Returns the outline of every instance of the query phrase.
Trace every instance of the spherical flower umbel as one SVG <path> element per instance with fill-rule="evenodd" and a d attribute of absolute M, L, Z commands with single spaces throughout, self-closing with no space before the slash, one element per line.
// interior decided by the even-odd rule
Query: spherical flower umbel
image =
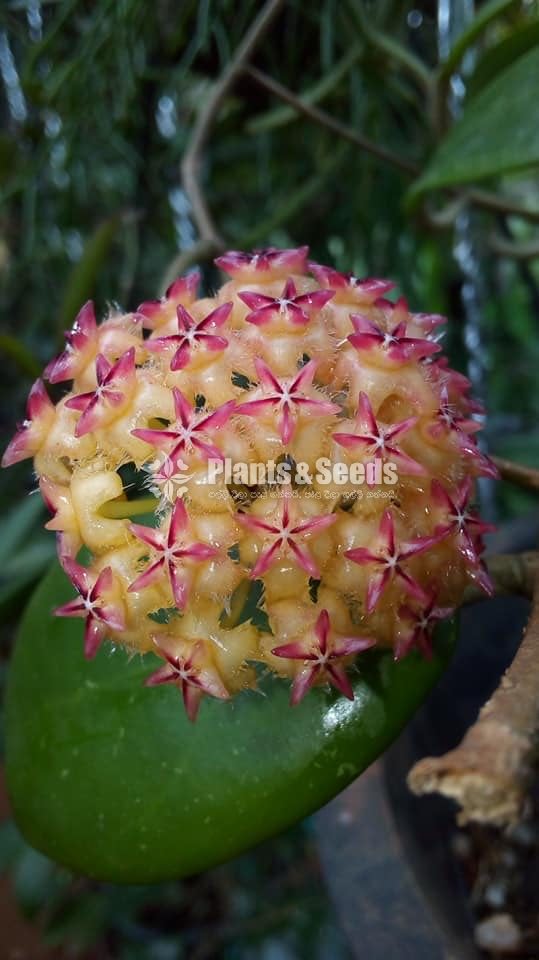
<path fill-rule="evenodd" d="M 321 684 L 353 699 L 349 668 L 360 669 L 364 650 L 392 646 L 395 658 L 431 654 L 433 626 L 452 612 L 471 582 L 488 593 L 492 587 L 482 561 L 484 525 L 472 505 L 475 478 L 496 473 L 475 440 L 481 408 L 469 395 L 470 383 L 441 356 L 439 314 L 412 313 L 404 299 L 387 299 L 394 284 L 384 279 L 360 278 L 308 261 L 308 248 L 226 253 L 215 262 L 229 278 L 213 297 L 197 299 L 200 276 L 195 272 L 174 282 L 161 300 L 149 300 L 130 313 L 113 312 L 99 325 L 91 302 L 81 308 L 61 355 L 47 366 L 43 379 L 70 387 L 55 406 L 42 379 L 31 388 L 25 418 L 3 456 L 3 466 L 32 457 L 41 492 L 51 514 L 47 527 L 57 533 L 59 559 L 77 594 L 55 613 L 84 618 L 84 652 L 91 658 L 105 639 L 136 652 L 158 654 L 164 665 L 148 678 L 147 686 L 172 685 L 180 689 L 189 718 L 194 720 L 205 695 L 226 701 L 242 690 L 256 688 L 258 664 L 291 681 L 292 705 Z"/>

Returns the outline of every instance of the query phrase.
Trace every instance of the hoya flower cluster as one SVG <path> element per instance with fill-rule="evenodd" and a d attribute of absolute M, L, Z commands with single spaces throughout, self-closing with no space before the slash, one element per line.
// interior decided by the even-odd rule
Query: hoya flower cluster
<path fill-rule="evenodd" d="M 145 302 L 133 313 L 112 312 L 98 325 L 91 302 L 82 308 L 67 339 L 64 352 L 47 366 L 43 377 L 51 384 L 65 383 L 69 391 L 54 405 L 41 379 L 31 388 L 26 418 L 3 456 L 4 466 L 32 456 L 41 491 L 52 517 L 46 526 L 57 532 L 59 558 L 78 595 L 55 613 L 85 618 L 85 654 L 91 658 L 105 638 L 136 652 L 156 651 L 164 663 L 148 684 L 174 683 L 182 692 L 188 715 L 194 720 L 203 694 L 225 700 L 257 683 L 257 663 L 292 681 L 292 702 L 297 704 L 313 685 L 330 684 L 352 699 L 349 670 L 361 652 L 374 645 L 392 646 L 398 659 L 415 647 L 429 656 L 433 624 L 453 610 L 470 580 L 490 592 L 489 580 L 481 562 L 483 524 L 470 506 L 475 478 L 496 472 L 473 438 L 479 427 L 466 378 L 449 368 L 437 340 L 441 316 L 410 312 L 405 301 L 385 298 L 393 284 L 379 279 L 360 279 L 308 261 L 306 248 L 225 254 L 215 262 L 230 278 L 213 297 L 198 298 L 199 277 L 195 272 L 173 283 L 162 300 Z M 229 465 L 286 465 L 286 471 L 253 476 Z"/>

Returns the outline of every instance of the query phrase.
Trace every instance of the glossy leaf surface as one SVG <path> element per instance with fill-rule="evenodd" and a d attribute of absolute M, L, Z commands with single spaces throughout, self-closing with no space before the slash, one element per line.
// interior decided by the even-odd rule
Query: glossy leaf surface
<path fill-rule="evenodd" d="M 438 630 L 435 657 L 429 663 L 414 655 L 395 665 L 389 652 L 366 655 L 362 673 L 354 675 L 354 703 L 319 687 L 295 709 L 288 707 L 289 685 L 268 677 L 262 684 L 265 695 L 243 694 L 230 703 L 205 700 L 195 725 L 186 720 L 177 690 L 143 688 L 143 681 L 157 666 L 153 655 L 128 661 L 123 651 L 105 647 L 90 664 L 83 659 L 81 621 L 53 619 L 51 609 L 71 596 L 70 586 L 56 565 L 38 587 L 24 616 L 10 670 L 7 701 L 6 760 L 8 784 L 17 821 L 29 842 L 52 858 L 80 872 L 115 882 L 150 882 L 194 873 L 231 857 L 283 829 L 320 807 L 358 775 L 394 738 L 432 687 L 451 654 L 454 629 L 450 623 Z"/>
<path fill-rule="evenodd" d="M 431 189 L 475 181 L 528 168 L 539 164 L 539 50 L 536 46 L 501 73 L 464 107 L 464 112 L 436 151 L 423 174 L 412 188 L 411 198 Z"/>

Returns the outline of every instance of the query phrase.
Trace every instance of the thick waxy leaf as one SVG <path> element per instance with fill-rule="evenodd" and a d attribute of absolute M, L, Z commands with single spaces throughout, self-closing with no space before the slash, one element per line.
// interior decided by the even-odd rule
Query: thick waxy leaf
<path fill-rule="evenodd" d="M 158 665 L 153 655 L 128 661 L 123 651 L 103 649 L 90 664 L 83 659 L 81 622 L 51 618 L 49 611 L 72 595 L 64 574 L 55 566 L 40 585 L 25 614 L 10 670 L 6 712 L 6 763 L 8 784 L 17 822 L 30 843 L 54 859 L 80 872 L 115 882 L 151 882 L 197 872 L 237 854 L 319 808 L 363 770 L 398 733 L 435 682 L 450 655 L 454 629 L 449 623 L 437 632 L 436 655 L 430 663 L 412 655 L 396 665 L 389 652 L 364 654 L 365 668 L 352 680 L 356 696 L 353 702 L 319 687 L 296 708 L 288 707 L 288 684 L 267 678 L 263 696 L 244 693 L 230 703 L 204 701 L 196 725 L 187 721 L 176 689 L 145 689 L 141 683 Z"/>
<path fill-rule="evenodd" d="M 536 47 L 517 60 L 481 91 L 465 108 L 463 116 L 455 125 L 435 153 L 422 176 L 412 188 L 411 197 L 431 189 L 469 182 L 524 169 L 539 164 L 539 49 Z"/>

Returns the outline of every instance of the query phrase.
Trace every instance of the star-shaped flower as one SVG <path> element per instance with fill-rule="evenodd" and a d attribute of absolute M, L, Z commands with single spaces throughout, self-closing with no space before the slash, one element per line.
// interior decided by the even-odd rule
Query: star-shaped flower
<path fill-rule="evenodd" d="M 52 384 L 75 378 L 90 360 L 97 340 L 97 328 L 94 305 L 92 301 L 87 301 L 79 312 L 70 331 L 66 333 L 66 348 L 63 353 L 48 364 L 44 372 L 44 376 Z"/>
<path fill-rule="evenodd" d="M 424 604 L 428 601 L 428 595 L 421 585 L 403 568 L 403 564 L 409 559 L 424 552 L 447 536 L 445 531 L 439 531 L 432 536 L 417 537 L 409 541 L 402 541 L 400 544 L 396 541 L 393 516 L 390 510 L 386 510 L 382 517 L 373 550 L 363 547 L 354 548 L 345 552 L 347 558 L 361 565 L 372 565 L 376 568 L 367 587 L 366 608 L 368 615 L 373 612 L 386 588 L 394 579 L 398 579 L 408 593 Z"/>
<path fill-rule="evenodd" d="M 461 403 L 465 402 L 470 408 L 474 407 L 474 412 L 479 412 L 476 401 L 470 401 L 466 396 L 472 387 L 471 381 L 463 374 L 451 368 L 447 357 L 441 356 L 425 358 L 423 362 L 429 368 L 429 372 L 434 376 L 440 387 L 446 386 L 449 395 L 458 397 Z"/>
<path fill-rule="evenodd" d="M 70 331 L 66 332 L 66 346 L 61 355 L 50 362 L 44 372 L 44 377 L 54 384 L 82 376 L 94 363 L 98 354 L 103 354 L 108 358 L 115 359 L 132 347 L 138 349 L 142 347 L 140 324 L 141 318 L 134 313 L 128 316 L 114 315 L 97 326 L 93 301 L 88 301 L 80 310 Z"/>
<path fill-rule="evenodd" d="M 456 431 L 455 438 L 459 449 L 462 455 L 467 458 L 476 476 L 488 477 L 492 479 L 499 479 L 499 472 L 493 461 L 485 454 L 481 451 L 475 439 L 461 431 Z"/>
<path fill-rule="evenodd" d="M 111 631 L 120 632 L 126 630 L 125 615 L 122 605 L 114 599 L 114 577 L 110 567 L 105 567 L 95 579 L 87 569 L 81 566 L 72 558 L 64 555 L 61 559 L 65 570 L 80 596 L 54 610 L 55 615 L 62 617 L 85 617 L 84 652 L 87 659 L 93 658 L 106 635 Z"/>
<path fill-rule="evenodd" d="M 422 328 L 427 338 L 431 337 L 435 330 L 447 323 L 447 319 L 445 316 L 438 314 L 431 314 L 419 312 L 410 314 L 411 319 L 414 324 Z"/>
<path fill-rule="evenodd" d="M 341 663 L 342 659 L 361 652 L 373 646 L 377 641 L 368 637 L 354 637 L 338 636 L 332 631 L 328 611 L 324 608 L 320 613 L 315 623 L 301 638 L 273 649 L 272 653 L 279 657 L 304 661 L 304 667 L 296 676 L 292 688 L 291 705 L 298 704 L 317 680 L 322 679 L 328 682 L 350 700 L 354 700 L 354 692 L 345 670 L 345 666 Z"/>
<path fill-rule="evenodd" d="M 384 330 L 366 316 L 359 314 L 352 314 L 350 319 L 354 328 L 354 333 L 349 335 L 347 339 L 359 353 L 369 353 L 376 350 L 383 356 L 395 363 L 404 363 L 411 360 L 420 360 L 432 355 L 441 349 L 441 345 L 429 339 L 411 337 L 407 336 L 407 325 L 405 321 L 400 321 L 390 330 Z"/>
<path fill-rule="evenodd" d="M 28 397 L 26 407 L 26 419 L 19 425 L 16 433 L 3 454 L 1 462 L 1 467 L 8 467 L 24 459 L 34 456 L 41 448 L 46 439 L 55 415 L 55 408 L 48 395 L 42 380 L 38 379 L 34 382 Z"/>
<path fill-rule="evenodd" d="M 335 291 L 337 300 L 341 300 L 344 296 L 347 302 L 371 303 L 394 288 L 394 283 L 385 279 L 371 278 L 357 278 L 351 273 L 341 273 L 329 267 L 314 263 L 309 263 L 309 269 L 319 283 L 325 287 Z"/>
<path fill-rule="evenodd" d="M 411 417 L 397 423 L 383 427 L 379 425 L 374 415 L 371 404 L 367 395 L 362 391 L 359 395 L 357 416 L 355 421 L 359 434 L 336 433 L 332 436 L 338 444 L 346 449 L 354 450 L 359 448 L 364 454 L 393 461 L 403 475 L 423 476 L 427 473 L 426 469 L 419 463 L 400 450 L 395 444 L 397 438 L 412 428 L 417 422 L 418 417 Z"/>
<path fill-rule="evenodd" d="M 293 519 L 290 507 L 291 493 L 289 486 L 283 486 L 281 514 L 279 520 L 274 523 L 246 513 L 236 513 L 236 518 L 240 524 L 253 532 L 263 539 L 265 545 L 250 573 L 250 579 L 256 579 L 265 574 L 284 552 L 292 554 L 299 566 L 315 579 L 320 579 L 320 573 L 317 565 L 311 555 L 299 542 L 328 528 L 337 518 L 335 514 L 312 517 L 298 522 Z"/>
<path fill-rule="evenodd" d="M 206 694 L 221 700 L 229 699 L 230 695 L 217 671 L 206 652 L 204 642 L 200 640 L 193 642 L 183 641 L 176 638 L 159 636 L 153 640 L 161 656 L 166 660 L 166 664 L 160 668 L 146 680 L 145 686 L 157 686 L 171 683 L 181 691 L 186 712 L 190 721 L 195 722 L 202 697 Z"/>
<path fill-rule="evenodd" d="M 476 420 L 463 416 L 458 409 L 456 404 L 450 401 L 448 388 L 445 383 L 440 389 L 440 400 L 438 409 L 435 414 L 435 421 L 430 428 L 430 433 L 434 438 L 452 431 L 460 432 L 469 435 L 481 430 L 481 423 Z"/>
<path fill-rule="evenodd" d="M 436 623 L 449 617 L 454 613 L 454 607 L 436 607 L 436 595 L 432 593 L 425 607 L 415 610 L 407 605 L 402 605 L 398 611 L 400 620 L 399 629 L 399 637 L 394 652 L 394 658 L 397 662 L 407 656 L 412 649 L 418 649 L 426 659 L 430 659 L 432 655 L 432 631 Z"/>
<path fill-rule="evenodd" d="M 287 444 L 292 440 L 301 415 L 329 416 L 340 412 L 340 406 L 322 398 L 321 394 L 315 394 L 312 385 L 318 361 L 312 360 L 305 364 L 294 378 L 278 379 L 262 359 L 255 358 L 255 368 L 261 385 L 253 391 L 254 398 L 236 406 L 234 413 L 256 417 L 272 409 L 278 419 L 278 427 L 283 444 Z M 311 388 L 311 395 L 305 392 Z"/>
<path fill-rule="evenodd" d="M 206 459 L 224 460 L 224 455 L 211 441 L 211 435 L 228 421 L 235 406 L 235 401 L 227 401 L 211 413 L 196 410 L 177 387 L 173 391 L 176 422 L 163 429 L 138 428 L 132 431 L 133 435 L 159 449 L 168 449 L 169 458 L 175 463 L 184 456 L 192 454 L 196 451 Z"/>
<path fill-rule="evenodd" d="M 222 270 L 234 278 L 248 281 L 257 279 L 258 275 L 265 280 L 286 276 L 290 274 L 301 274 L 305 272 L 307 256 L 309 251 L 307 245 L 296 249 L 280 250 L 271 247 L 247 253 L 236 251 L 230 251 L 215 259 L 215 264 Z"/>
<path fill-rule="evenodd" d="M 194 351 L 201 348 L 213 352 L 222 352 L 228 347 L 228 340 L 221 336 L 217 335 L 216 331 L 225 323 L 229 316 L 233 305 L 231 301 L 218 307 L 203 319 L 197 322 L 181 303 L 176 309 L 179 334 L 147 340 L 145 344 L 148 350 L 152 352 L 161 352 L 172 347 L 176 349 L 169 368 L 174 371 L 183 369 L 189 365 Z"/>
<path fill-rule="evenodd" d="M 431 486 L 431 494 L 433 502 L 444 511 L 444 521 L 438 529 L 443 530 L 445 534 L 454 536 L 457 548 L 467 563 L 471 578 L 489 595 L 493 594 L 494 589 L 491 579 L 483 566 L 479 555 L 482 549 L 482 534 L 495 530 L 494 525 L 483 522 L 472 508 L 468 504 L 472 490 L 472 479 L 468 476 L 462 482 L 453 498 L 438 481 L 434 480 Z"/>
<path fill-rule="evenodd" d="M 308 324 L 313 314 L 322 309 L 335 293 L 331 290 L 317 290 L 298 295 L 294 281 L 290 277 L 286 282 L 281 297 L 277 298 L 252 291 L 239 291 L 237 296 L 253 311 L 246 316 L 246 321 L 258 326 L 268 323 L 277 315 L 285 317 L 294 325 L 304 325 Z"/>
<path fill-rule="evenodd" d="M 154 329 L 166 322 L 178 304 L 189 305 L 195 300 L 200 282 L 200 272 L 193 271 L 184 277 L 180 277 L 169 286 L 164 296 L 160 299 L 147 301 L 138 306 L 136 313 L 142 317 L 144 327 Z"/>
<path fill-rule="evenodd" d="M 75 435 L 79 437 L 108 425 L 121 415 L 132 396 L 136 385 L 135 372 L 135 349 L 131 348 L 112 365 L 101 353 L 96 360 L 96 371 L 97 385 L 96 390 L 74 396 L 66 401 L 66 407 L 80 411 L 81 415 L 75 429 Z"/>
<path fill-rule="evenodd" d="M 183 500 L 179 499 L 175 501 L 171 515 L 167 533 L 139 524 L 131 523 L 128 528 L 139 540 L 151 547 L 154 555 L 146 569 L 130 585 L 127 592 L 136 592 L 151 584 L 163 571 L 167 572 L 176 606 L 181 610 L 185 609 L 190 589 L 190 577 L 185 560 L 190 567 L 189 561 L 203 562 L 216 556 L 218 551 L 215 547 L 199 542 L 188 542 L 186 536 L 189 525 L 189 518 Z"/>

